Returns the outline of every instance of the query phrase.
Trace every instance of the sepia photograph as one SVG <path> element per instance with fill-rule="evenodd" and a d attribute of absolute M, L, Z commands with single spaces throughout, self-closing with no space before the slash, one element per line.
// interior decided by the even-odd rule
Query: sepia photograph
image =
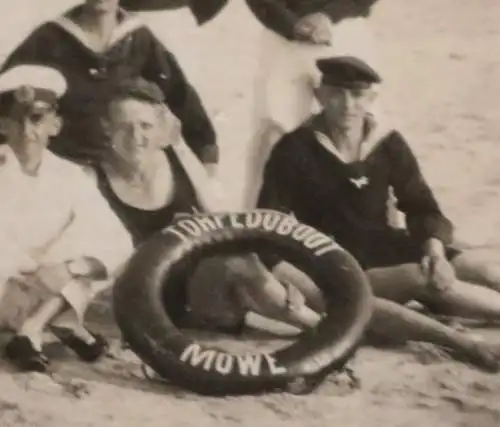
<path fill-rule="evenodd" d="M 500 52 L 500 2 L 493 0 L 147 0 L 18 0 L 0 3 L 0 393 L 0 427 L 424 427 L 500 427 L 500 215 Z"/>

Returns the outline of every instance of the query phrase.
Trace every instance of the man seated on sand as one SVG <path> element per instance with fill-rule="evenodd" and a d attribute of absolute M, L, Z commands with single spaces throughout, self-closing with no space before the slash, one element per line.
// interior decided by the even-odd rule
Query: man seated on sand
<path fill-rule="evenodd" d="M 2 204 L 0 220 L 0 234 L 4 250 L 0 262 L 0 317 L 17 333 L 5 346 L 5 357 L 20 370 L 44 372 L 50 364 L 43 352 L 43 334 L 48 330 L 83 360 L 92 363 L 105 353 L 107 344 L 103 337 L 86 329 L 82 324 L 85 310 L 97 292 L 104 287 L 115 270 L 133 252 L 130 237 L 98 190 L 96 184 L 81 167 L 60 158 L 46 150 L 50 140 L 60 129 L 61 121 L 56 112 L 57 102 L 66 90 L 66 80 L 57 70 L 43 66 L 19 65 L 0 75 L 0 118 L 2 131 L 8 141 L 1 146 L 0 193 Z M 15 301 L 13 296 L 16 292 L 24 295 L 23 301 Z"/>
<path fill-rule="evenodd" d="M 401 133 L 381 123 L 367 111 L 376 96 L 373 86 L 381 82 L 381 76 L 366 63 L 355 57 L 342 56 L 318 60 L 317 64 L 322 76 L 316 95 L 323 111 L 283 137 L 274 148 L 265 167 L 264 181 L 259 198 L 259 207 L 293 213 L 297 219 L 335 237 L 338 243 L 356 257 L 370 279 L 376 296 L 403 304 L 413 300 L 417 300 L 443 313 L 475 318 L 500 319 L 500 268 L 482 262 L 473 252 L 461 251 L 453 247 L 453 225 L 444 215 L 422 173 L 413 152 Z M 392 186 L 400 210 L 406 215 L 407 229 L 393 229 L 388 225 L 386 204 L 388 191 Z M 478 286 L 463 281 L 476 282 Z"/>

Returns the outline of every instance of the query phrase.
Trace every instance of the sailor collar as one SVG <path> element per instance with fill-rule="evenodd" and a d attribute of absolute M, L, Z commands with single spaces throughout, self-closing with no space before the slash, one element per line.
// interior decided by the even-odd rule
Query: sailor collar
<path fill-rule="evenodd" d="M 366 118 L 365 127 L 364 138 L 361 144 L 359 157 L 358 161 L 364 161 L 384 139 L 391 131 L 391 128 L 387 127 L 380 120 L 376 120 L 372 115 Z M 339 160 L 344 163 L 348 163 L 337 148 L 331 138 L 327 134 L 322 131 L 322 128 L 318 122 L 321 116 L 317 116 L 311 121 L 310 126 L 313 132 L 316 141 L 331 154 L 335 156 Z"/>
<path fill-rule="evenodd" d="M 120 19 L 117 25 L 114 29 L 110 40 L 108 44 L 107 49 L 111 48 L 122 40 L 131 33 L 144 25 L 144 24 L 137 16 L 122 9 L 119 9 L 119 17 Z M 53 21 L 53 22 L 91 51 L 98 54 L 102 53 L 95 50 L 89 41 L 87 35 L 75 21 L 71 19 L 71 14 L 78 10 L 78 6 Z"/>

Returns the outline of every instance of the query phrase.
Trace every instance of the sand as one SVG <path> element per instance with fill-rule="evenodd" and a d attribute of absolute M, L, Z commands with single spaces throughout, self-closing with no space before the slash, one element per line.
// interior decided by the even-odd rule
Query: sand
<path fill-rule="evenodd" d="M 59 348 L 53 348 L 54 366 L 52 376 L 19 374 L 0 363 L 0 427 L 161 426 L 175 427 L 296 426 L 356 426 L 419 427 L 423 425 L 445 427 L 496 427 L 500 425 L 500 375 L 488 375 L 451 361 L 444 360 L 417 346 L 391 350 L 361 349 L 352 366 L 362 383 L 359 389 L 350 389 L 342 378 L 331 378 L 311 396 L 274 395 L 222 399 L 200 397 L 164 384 L 151 383 L 142 377 L 137 360 L 130 352 L 115 349 L 115 357 L 91 366 L 83 365 Z M 497 256 L 495 246 L 500 243 L 500 175 L 499 162 L 500 110 L 497 103 L 500 90 L 500 61 L 498 57 L 500 3 L 496 0 L 421 0 L 417 2 L 381 0 L 372 19 L 375 32 L 379 38 L 387 74 L 382 106 L 388 118 L 406 134 L 419 157 L 429 180 L 449 215 L 457 224 L 459 236 L 471 244 L 484 247 L 493 261 Z M 208 109 L 214 117 L 223 148 L 224 177 L 236 196 L 242 179 L 237 166 L 244 154 L 249 125 L 248 107 L 251 103 L 250 83 L 255 67 L 255 41 L 258 30 L 239 1 L 234 0 L 225 14 L 204 29 L 197 29 L 186 12 L 147 17 L 155 31 L 178 55 L 190 78 L 199 88 Z M 4 28 L 0 52 L 6 52 L 34 23 L 73 2 L 18 0 L 14 14 L 11 1 L 1 5 Z M 109 318 L 98 323 L 115 342 L 118 332 Z M 500 340 L 500 333 L 480 330 L 488 339 Z"/>

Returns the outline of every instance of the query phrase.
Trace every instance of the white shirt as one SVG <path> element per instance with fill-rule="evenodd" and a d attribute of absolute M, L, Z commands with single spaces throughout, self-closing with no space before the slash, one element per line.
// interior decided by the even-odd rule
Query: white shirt
<path fill-rule="evenodd" d="M 130 236 L 99 191 L 93 178 L 80 167 L 56 156 L 48 151 L 44 152 L 44 157 L 37 176 L 26 175 L 22 170 L 16 156 L 8 146 L 2 146 L 0 154 L 4 159 L 0 164 L 0 237 L 2 244 L 0 256 L 0 282 L 14 275 L 27 257 L 38 263 L 60 262 L 85 256 L 93 257 L 101 261 L 111 274 L 128 259 L 133 250 Z"/>

